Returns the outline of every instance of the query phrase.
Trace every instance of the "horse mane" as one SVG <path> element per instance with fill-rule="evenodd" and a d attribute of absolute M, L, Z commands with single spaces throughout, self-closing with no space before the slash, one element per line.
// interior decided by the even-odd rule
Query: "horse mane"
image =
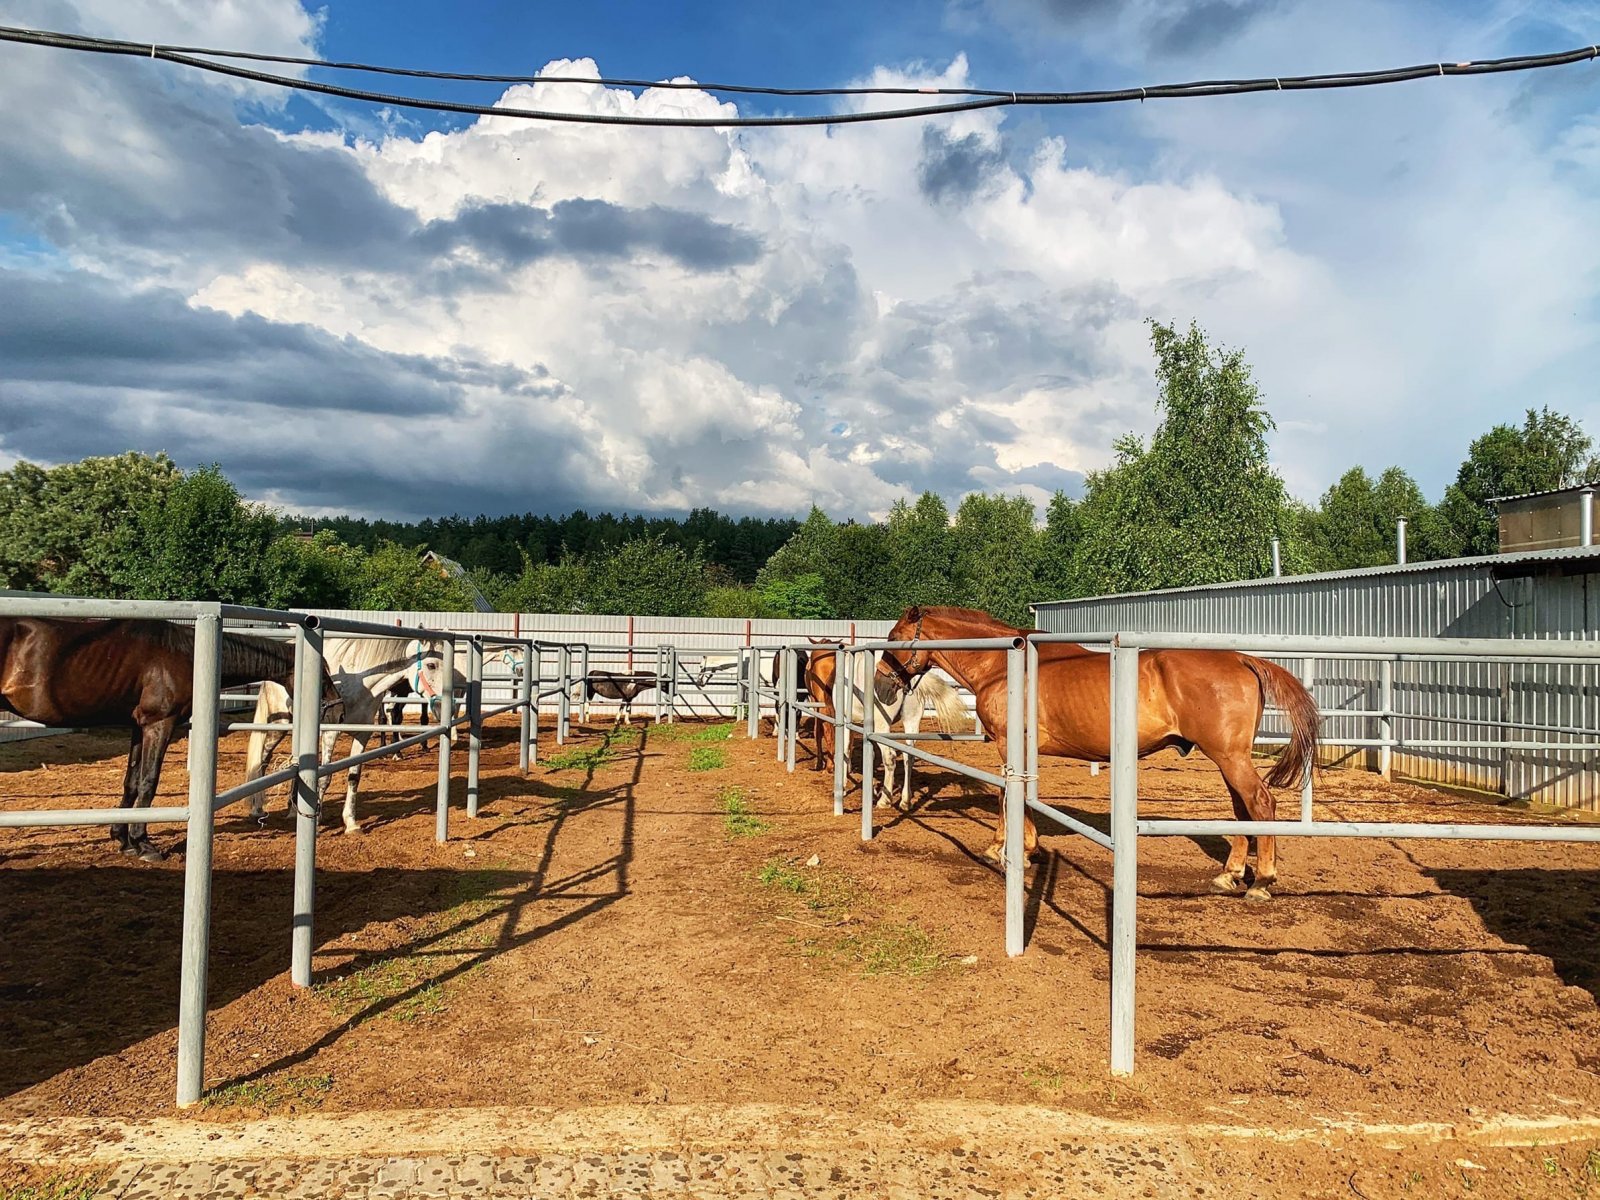
<path fill-rule="evenodd" d="M 330 637 L 325 640 L 324 654 L 331 670 L 362 675 L 379 669 L 407 666 L 415 660 L 414 639 L 399 637 Z"/>
<path fill-rule="evenodd" d="M 1009 625 L 985 611 L 966 607 L 946 605 L 924 605 L 909 607 L 901 620 L 934 617 L 944 617 L 987 626 L 1007 634 L 1034 632 L 1034 629 Z"/>

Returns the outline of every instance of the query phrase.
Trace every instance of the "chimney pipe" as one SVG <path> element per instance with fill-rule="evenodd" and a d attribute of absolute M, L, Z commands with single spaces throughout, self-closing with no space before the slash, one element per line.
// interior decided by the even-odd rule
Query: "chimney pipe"
<path fill-rule="evenodd" d="M 1593 543 L 1593 515 L 1594 487 L 1585 487 L 1580 494 L 1580 545 L 1587 547 Z"/>
<path fill-rule="evenodd" d="M 1397 564 L 1403 564 L 1407 563 L 1407 526 L 1408 522 L 1406 517 L 1402 516 L 1397 519 Z"/>
<path fill-rule="evenodd" d="M 1276 538 L 1271 540 L 1272 573 L 1274 577 L 1278 577 L 1282 576 L 1281 559 L 1280 540 Z"/>

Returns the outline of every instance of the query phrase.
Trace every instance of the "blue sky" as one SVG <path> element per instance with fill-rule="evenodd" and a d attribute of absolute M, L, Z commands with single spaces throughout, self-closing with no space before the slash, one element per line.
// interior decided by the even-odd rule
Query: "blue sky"
<path fill-rule="evenodd" d="M 146 62 L 97 60 L 0 45 L 0 105 L 31 117 L 0 128 L 0 359 L 0 464 L 141 449 L 224 466 L 254 497 L 295 509 L 393 514 L 564 508 L 794 512 L 815 501 L 836 515 L 877 515 L 908 490 L 1076 491 L 1122 432 L 1148 432 L 1156 418 L 1145 321 L 1193 321 L 1247 354 L 1278 426 L 1272 452 L 1293 492 L 1311 501 L 1349 466 L 1405 466 L 1437 497 L 1476 433 L 1546 402 L 1600 430 L 1593 376 L 1600 322 L 1600 66 L 1345 92 L 1058 110 L 1018 110 L 840 131 L 626 131 L 433 117 L 259 91 Z M 915 4 L 555 4 L 259 0 L 0 0 L 0 23 L 448 69 L 690 78 L 797 86 L 877 81 L 1059 89 L 1378 66 L 1565 49 L 1600 38 L 1600 4 L 1246 0 L 953 0 Z M 707 94 L 438 84 L 353 77 L 357 85 L 595 111 L 729 111 Z M 730 97 L 740 112 L 776 111 L 777 101 Z"/>

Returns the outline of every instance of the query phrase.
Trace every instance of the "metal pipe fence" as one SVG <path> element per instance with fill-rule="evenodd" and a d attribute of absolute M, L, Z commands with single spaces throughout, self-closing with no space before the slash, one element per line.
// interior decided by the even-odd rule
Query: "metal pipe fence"
<path fill-rule="evenodd" d="M 0 810 L 0 828 L 186 823 L 178 1031 L 176 1101 L 181 1108 L 197 1103 L 203 1094 L 207 981 L 216 812 L 284 783 L 294 784 L 295 848 L 290 943 L 291 978 L 297 986 L 310 986 L 315 914 L 315 849 L 323 780 L 343 771 L 433 740 L 439 744 L 436 838 L 446 840 L 451 787 L 450 732 L 463 724 L 468 728 L 467 811 L 477 817 L 483 719 L 501 712 L 520 711 L 519 764 L 524 773 L 536 758 L 537 710 L 543 690 L 542 650 L 532 639 L 491 634 L 475 635 L 206 602 L 111 601 L 11 593 L 0 595 L 0 616 L 167 620 L 194 626 L 188 796 L 184 806 Z M 321 700 L 326 673 L 322 638 L 328 633 L 357 637 L 408 638 L 446 645 L 450 666 L 441 673 L 440 719 L 390 744 L 324 762 L 320 750 L 323 734 L 387 732 L 395 726 L 322 721 Z M 254 636 L 293 639 L 295 697 L 314 701 L 292 704 L 289 724 L 220 721 L 223 627 Z M 235 730 L 289 733 L 293 764 L 219 792 L 217 784 L 219 737 Z M 457 644 L 466 652 L 466 712 L 457 717 L 453 689 Z M 507 676 L 485 676 L 483 651 L 486 643 L 506 649 Z M 486 683 L 509 685 L 512 698 L 485 711 L 483 689 Z M 227 693 L 227 700 L 255 699 L 244 693 Z M 570 693 L 570 668 L 561 682 Z"/>
<path fill-rule="evenodd" d="M 798 696 L 794 667 L 797 644 L 778 648 L 782 669 L 776 686 L 764 682 L 758 655 L 743 664 L 752 707 L 746 731 L 754 737 L 759 729 L 753 711 L 769 696 L 776 709 L 777 754 L 792 772 L 798 719 L 802 714 L 832 727 L 834 742 L 833 809 L 843 816 L 848 738 L 852 733 L 863 738 L 862 838 L 872 838 L 872 748 L 889 747 L 1002 790 L 1005 942 L 1008 955 L 1022 954 L 1025 943 L 1024 814 L 1035 813 L 1112 855 L 1112 902 L 1109 934 L 1111 1031 L 1109 1057 L 1112 1074 L 1132 1074 L 1134 1063 L 1138 842 L 1142 836 L 1279 836 L 1467 839 L 1491 841 L 1600 842 L 1600 826 L 1315 820 L 1312 765 L 1301 790 L 1298 819 L 1270 821 L 1143 819 L 1138 812 L 1139 654 L 1156 649 L 1222 649 L 1303 661 L 1302 680 L 1313 680 L 1314 662 L 1352 658 L 1378 661 L 1382 667 L 1378 709 L 1329 715 L 1375 721 L 1379 734 L 1369 738 L 1327 737 L 1323 744 L 1378 746 L 1385 773 L 1395 752 L 1420 745 L 1497 745 L 1450 739 L 1405 739 L 1396 724 L 1417 716 L 1394 711 L 1393 665 L 1400 662 L 1481 661 L 1600 664 L 1600 643 L 1517 639 L 1423 639 L 1148 633 L 1032 634 L 1024 638 L 862 643 L 841 648 L 830 713 Z M 872 703 L 865 703 L 862 721 L 849 719 L 853 655 L 913 649 L 986 650 L 1006 655 L 1006 712 L 1023 718 L 1007 721 L 1000 775 L 925 750 L 906 737 L 873 728 Z M 1108 833 L 1039 799 L 1039 645 L 1058 642 L 1106 647 L 1110 698 L 1110 827 Z M 1600 737 L 1595 730 L 1573 725 L 1548 732 Z M 1259 737 L 1262 744 L 1282 743 L 1287 738 Z"/>

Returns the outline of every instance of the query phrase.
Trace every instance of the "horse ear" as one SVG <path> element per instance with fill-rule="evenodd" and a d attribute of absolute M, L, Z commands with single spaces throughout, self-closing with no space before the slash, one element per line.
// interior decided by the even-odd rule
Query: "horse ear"
<path fill-rule="evenodd" d="M 922 610 L 920 605 L 913 604 L 906 609 L 901 620 L 912 621 L 916 621 L 922 619 Z"/>

